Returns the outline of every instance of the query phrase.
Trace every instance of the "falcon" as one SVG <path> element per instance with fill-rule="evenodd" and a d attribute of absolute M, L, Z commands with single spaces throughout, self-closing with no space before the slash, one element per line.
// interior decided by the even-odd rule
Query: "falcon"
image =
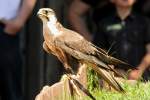
<path fill-rule="evenodd" d="M 67 72 L 74 73 L 71 66 L 69 62 L 71 57 L 75 59 L 79 62 L 85 63 L 87 64 L 105 80 L 109 84 L 115 89 L 118 91 L 124 91 L 123 89 L 115 79 L 111 73 L 109 72 L 112 71 L 118 74 L 118 72 L 116 71 L 111 67 L 108 65 L 121 66 L 133 67 L 128 64 L 111 56 L 108 55 L 107 52 L 88 41 L 82 36 L 78 33 L 74 31 L 68 29 L 62 26 L 60 22 L 57 20 L 55 12 L 52 9 L 48 8 L 40 8 L 37 14 L 40 19 L 42 20 L 43 24 L 43 34 L 44 40 L 43 47 L 44 49 L 47 53 L 55 55 L 63 64 Z"/>

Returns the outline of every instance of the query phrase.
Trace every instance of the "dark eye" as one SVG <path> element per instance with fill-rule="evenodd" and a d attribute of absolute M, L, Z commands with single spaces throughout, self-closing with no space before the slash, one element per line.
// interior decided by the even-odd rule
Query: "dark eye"
<path fill-rule="evenodd" d="M 46 9 L 45 14 L 48 14 L 48 11 Z"/>

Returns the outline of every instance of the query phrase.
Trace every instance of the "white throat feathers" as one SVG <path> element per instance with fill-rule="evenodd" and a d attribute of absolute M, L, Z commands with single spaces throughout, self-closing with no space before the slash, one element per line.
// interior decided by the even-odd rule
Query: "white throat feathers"
<path fill-rule="evenodd" d="M 58 30 L 56 26 L 57 24 L 56 25 L 57 21 L 57 20 L 54 14 L 53 16 L 51 15 L 49 19 L 51 20 L 47 22 L 48 27 L 50 30 L 52 35 L 57 36 L 61 34 L 62 34 L 62 32 Z"/>

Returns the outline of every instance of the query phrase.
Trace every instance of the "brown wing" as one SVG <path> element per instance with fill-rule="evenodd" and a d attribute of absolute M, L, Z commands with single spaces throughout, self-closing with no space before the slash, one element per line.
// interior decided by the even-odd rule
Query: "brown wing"
<path fill-rule="evenodd" d="M 133 69 L 131 68 L 135 68 L 133 66 L 129 65 L 130 64 L 124 62 L 120 60 L 115 58 L 108 55 L 107 54 L 104 50 L 100 48 L 95 46 L 95 45 L 90 42 L 89 42 L 79 34 L 75 32 L 64 28 L 62 31 L 64 33 L 56 39 L 57 41 L 57 39 L 62 42 L 68 47 L 80 52 L 84 53 L 85 54 L 92 55 L 96 57 L 100 60 L 106 63 L 111 65 L 112 64 L 118 66 L 123 66 L 121 67 L 125 68 L 127 67 Z"/>
<path fill-rule="evenodd" d="M 103 76 L 101 77 L 116 89 L 116 90 L 120 91 L 124 91 L 122 88 L 109 72 L 108 70 L 111 70 L 109 66 L 103 62 L 99 60 L 95 57 L 91 55 L 86 54 L 79 51 L 77 51 L 67 46 L 62 42 L 61 41 L 57 41 L 55 42 L 57 46 L 61 48 L 62 50 L 68 54 L 69 54 L 79 60 L 85 62 L 92 64 L 92 66 L 89 66 L 95 71 L 101 76 Z M 100 67 L 97 67 L 98 66 Z"/>
<path fill-rule="evenodd" d="M 90 42 L 87 41 L 84 37 L 79 34 L 75 32 L 64 28 L 63 32 L 62 30 L 63 34 L 60 36 L 59 36 L 58 40 L 64 42 L 65 45 L 73 49 L 81 52 L 87 54 L 94 54 L 94 53 L 96 49 L 96 48 L 92 46 Z"/>

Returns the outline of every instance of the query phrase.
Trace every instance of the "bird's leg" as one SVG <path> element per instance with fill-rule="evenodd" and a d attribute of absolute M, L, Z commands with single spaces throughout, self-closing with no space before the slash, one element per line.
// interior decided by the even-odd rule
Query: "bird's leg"
<path fill-rule="evenodd" d="M 68 61 L 67 57 L 63 51 L 59 50 L 57 50 L 59 54 L 60 55 L 56 55 L 58 58 L 63 64 L 67 73 L 75 74 L 71 67 L 68 63 Z M 47 45 L 45 41 L 44 40 L 43 46 L 44 50 L 48 53 L 51 54 L 52 52 Z"/>
<path fill-rule="evenodd" d="M 69 64 L 65 62 L 64 65 L 66 72 L 71 74 L 75 74 L 75 73 Z"/>
<path fill-rule="evenodd" d="M 62 50 L 58 49 L 57 48 L 57 53 L 59 54 L 56 55 L 57 57 L 64 66 L 67 73 L 74 74 L 75 74 L 71 66 L 69 65 L 68 60 L 69 59 L 66 54 L 66 52 L 65 54 Z"/>

